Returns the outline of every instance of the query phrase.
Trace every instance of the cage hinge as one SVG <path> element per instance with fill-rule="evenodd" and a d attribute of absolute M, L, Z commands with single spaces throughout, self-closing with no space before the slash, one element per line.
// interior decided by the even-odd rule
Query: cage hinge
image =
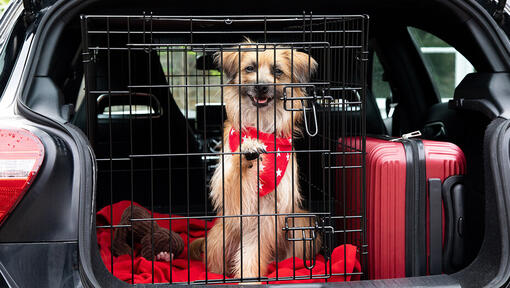
<path fill-rule="evenodd" d="M 360 255 L 368 255 L 368 245 L 366 244 L 362 244 L 364 245 L 361 245 L 358 251 Z"/>
<path fill-rule="evenodd" d="M 317 236 L 319 232 L 324 226 L 319 224 L 323 222 L 317 215 L 305 215 L 297 214 L 295 215 L 290 215 L 285 217 L 285 226 L 282 228 L 285 232 L 286 240 L 295 242 L 299 241 L 303 241 L 303 252 L 302 259 L 309 259 L 309 261 L 304 261 L 304 266 L 309 270 L 313 269 L 316 264 L 316 246 Z M 297 223 L 308 223 L 309 225 L 298 226 Z M 306 257 L 308 250 L 310 257 Z M 295 219 L 300 219 L 299 222 Z"/>
<path fill-rule="evenodd" d="M 97 54 L 97 50 L 90 50 L 82 53 L 83 62 L 86 63 L 94 63 L 96 62 Z M 90 52 L 91 51 L 93 52 Z"/>

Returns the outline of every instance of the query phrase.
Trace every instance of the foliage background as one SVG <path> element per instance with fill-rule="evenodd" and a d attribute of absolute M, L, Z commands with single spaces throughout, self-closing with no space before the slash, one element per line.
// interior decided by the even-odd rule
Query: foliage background
<path fill-rule="evenodd" d="M 455 86 L 455 54 L 449 53 L 421 53 L 426 66 L 439 93 L 442 98 L 449 99 L 453 97 Z M 383 69 L 376 54 L 372 74 L 372 92 L 376 98 L 386 98 L 390 93 L 390 87 L 384 76 Z M 431 34 L 416 28 L 409 28 L 409 31 L 418 48 L 427 47 L 450 47 L 446 42 Z"/>
<path fill-rule="evenodd" d="M 9 0 L 0 0 L 0 12 L 3 12 L 5 8 L 9 2 Z"/>

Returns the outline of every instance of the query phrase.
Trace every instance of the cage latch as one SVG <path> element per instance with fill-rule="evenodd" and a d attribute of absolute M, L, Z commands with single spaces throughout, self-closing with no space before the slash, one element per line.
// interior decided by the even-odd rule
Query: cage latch
<path fill-rule="evenodd" d="M 307 133 L 310 137 L 315 137 L 318 133 L 318 128 L 316 108 L 317 101 L 318 99 L 325 100 L 329 100 L 333 98 L 330 96 L 325 96 L 326 89 L 321 89 L 321 95 L 318 95 L 315 85 L 311 84 L 297 84 L 290 86 L 285 86 L 283 89 L 283 95 L 282 99 L 284 102 L 284 109 L 287 111 L 302 111 L 304 117 L 305 129 Z M 292 88 L 298 88 L 302 89 L 307 90 L 306 96 L 300 96 L 294 97 Z M 307 113 L 308 111 L 312 112 L 312 123 L 314 130 L 312 131 L 309 126 Z M 288 107 L 288 101 L 299 101 L 300 105 L 291 104 L 291 107 Z M 290 96 L 286 89 L 291 89 Z M 307 106 L 307 102 L 309 105 Z"/>
<path fill-rule="evenodd" d="M 369 52 L 367 51 L 360 51 L 358 55 L 356 57 L 357 60 L 360 61 L 365 62 L 369 60 Z"/>
<path fill-rule="evenodd" d="M 308 125 L 307 113 L 305 113 L 305 109 L 306 109 L 303 105 L 303 113 L 304 117 L 305 129 L 309 136 L 312 137 L 317 135 L 318 133 L 318 128 L 316 112 L 315 102 L 311 102 L 312 109 L 313 113 L 312 112 L 313 118 L 313 122 L 315 127 L 315 131 L 312 133 L 309 128 Z"/>
<path fill-rule="evenodd" d="M 282 228 L 285 233 L 286 239 L 293 242 L 302 241 L 303 243 L 303 253 L 302 257 L 305 267 L 309 270 L 313 269 L 316 264 L 316 255 L 315 255 L 317 234 L 319 233 L 319 229 L 323 229 L 320 225 L 316 215 L 301 215 L 290 215 L 285 217 L 285 226 Z M 297 218 L 308 218 L 309 220 L 303 222 L 311 224 L 307 226 L 298 226 L 294 225 L 296 221 L 294 220 Z M 307 251 L 309 251 L 310 257 L 309 261 L 307 263 L 307 256 L 306 258 Z"/>

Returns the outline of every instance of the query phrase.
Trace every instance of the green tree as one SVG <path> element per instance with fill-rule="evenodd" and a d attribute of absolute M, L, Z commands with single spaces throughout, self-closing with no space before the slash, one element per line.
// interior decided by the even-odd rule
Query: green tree
<path fill-rule="evenodd" d="M 7 6 L 7 4 L 8 4 L 10 0 L 0 0 L 0 12 L 3 12 Z"/>

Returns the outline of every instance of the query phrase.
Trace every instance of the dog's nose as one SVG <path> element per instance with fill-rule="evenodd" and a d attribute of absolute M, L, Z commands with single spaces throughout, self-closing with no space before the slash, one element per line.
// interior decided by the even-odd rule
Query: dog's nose
<path fill-rule="evenodd" d="M 257 92 L 260 94 L 267 94 L 269 90 L 269 87 L 267 86 L 257 86 Z"/>

